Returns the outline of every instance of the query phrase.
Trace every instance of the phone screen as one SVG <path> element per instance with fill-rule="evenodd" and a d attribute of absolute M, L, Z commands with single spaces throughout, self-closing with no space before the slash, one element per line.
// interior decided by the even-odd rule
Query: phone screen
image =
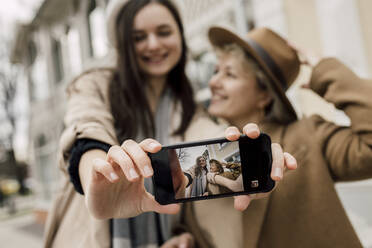
<path fill-rule="evenodd" d="M 161 203 L 181 202 L 189 200 L 194 200 L 211 198 L 248 193 L 263 192 L 271 190 L 275 183 L 270 179 L 271 163 L 271 143 L 270 138 L 266 135 L 261 135 L 258 139 L 253 139 L 243 136 L 237 141 L 231 142 L 225 139 L 219 139 L 182 144 L 163 147 L 161 151 L 150 156 L 154 170 L 155 199 Z"/>
<path fill-rule="evenodd" d="M 168 149 L 168 156 L 171 170 L 173 185 L 173 190 L 176 192 L 175 199 L 183 199 L 193 197 L 209 196 L 219 194 L 236 192 L 240 192 L 244 191 L 241 166 L 241 157 L 239 149 L 239 144 L 236 140 L 235 142 L 225 142 L 198 146 L 173 149 Z M 179 175 L 179 169 L 188 180 L 187 186 L 183 192 L 180 192 L 180 187 L 177 183 Z M 229 179 L 229 186 L 224 186 L 216 183 L 216 175 Z"/>

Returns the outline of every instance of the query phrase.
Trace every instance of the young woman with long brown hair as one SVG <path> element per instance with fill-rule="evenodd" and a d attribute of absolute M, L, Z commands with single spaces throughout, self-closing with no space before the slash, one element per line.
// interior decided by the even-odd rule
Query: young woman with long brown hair
<path fill-rule="evenodd" d="M 115 68 L 90 70 L 77 78 L 68 88 L 68 103 L 65 121 L 66 129 L 61 138 L 60 167 L 66 174 L 64 187 L 57 199 L 49 218 L 45 246 L 62 247 L 160 247 L 172 247 L 180 245 L 192 247 L 194 237 L 199 245 L 203 245 L 203 238 L 199 232 L 194 233 L 193 223 L 181 215 L 181 219 L 167 215 L 178 212 L 179 206 L 175 204 L 163 206 L 157 203 L 152 194 L 152 168 L 147 152 L 155 153 L 161 149 L 161 144 L 186 140 L 193 140 L 221 136 L 221 128 L 216 126 L 195 104 L 191 86 L 185 74 L 185 68 L 187 50 L 181 20 L 174 6 L 167 0 L 121 0 L 113 2 L 112 11 L 108 21 L 108 27 L 117 55 L 117 63 Z M 284 167 L 293 168 L 297 165 L 291 154 L 283 153 L 279 145 L 273 145 L 274 157 L 274 179 L 279 181 L 282 177 L 281 171 Z M 248 206 L 250 200 L 249 196 L 236 197 L 235 208 L 242 210 Z M 259 130 L 255 124 L 248 124 L 243 132 L 253 138 L 258 136 Z M 235 128 L 231 127 L 226 130 L 226 138 L 236 140 L 241 133 Z M 180 187 L 185 187 L 187 176 L 180 180 Z M 194 235 L 183 234 L 188 231 Z"/>

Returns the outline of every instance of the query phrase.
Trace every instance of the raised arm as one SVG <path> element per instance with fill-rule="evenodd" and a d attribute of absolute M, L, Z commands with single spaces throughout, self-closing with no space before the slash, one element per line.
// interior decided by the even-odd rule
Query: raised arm
<path fill-rule="evenodd" d="M 366 80 L 359 77 L 348 68 L 336 59 L 324 59 L 318 65 L 314 67 L 310 84 L 310 88 L 326 100 L 334 104 L 336 108 L 343 110 L 351 121 L 351 127 L 342 127 L 326 121 L 317 115 L 310 118 L 312 127 L 315 131 L 315 136 L 318 140 L 324 155 L 330 167 L 331 173 L 335 180 L 351 180 L 364 179 L 372 177 L 372 80 Z"/>

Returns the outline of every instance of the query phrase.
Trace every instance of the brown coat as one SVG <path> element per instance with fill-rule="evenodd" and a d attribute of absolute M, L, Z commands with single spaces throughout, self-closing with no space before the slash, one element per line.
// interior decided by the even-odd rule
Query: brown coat
<path fill-rule="evenodd" d="M 69 86 L 67 91 L 68 95 L 67 110 L 65 117 L 65 122 L 66 128 L 60 139 L 59 166 L 63 173 L 61 190 L 60 190 L 49 213 L 45 235 L 44 247 L 88 247 L 92 248 L 99 247 L 110 247 L 109 221 L 102 221 L 96 220 L 90 216 L 84 202 L 84 196 L 76 193 L 72 185 L 69 181 L 69 177 L 67 171 L 68 166 L 69 152 L 76 139 L 83 138 L 89 138 L 98 140 L 113 145 L 118 143 L 115 134 L 113 122 L 113 118 L 110 112 L 110 105 L 108 95 L 108 88 L 111 71 L 104 69 L 99 69 L 82 75 L 77 81 Z M 223 136 L 223 129 L 211 121 L 202 111 L 198 110 L 184 136 L 185 140 L 190 141 Z M 173 116 L 171 125 L 174 129 L 168 131 L 171 133 L 178 125 L 180 117 L 178 109 L 174 108 Z M 171 142 L 179 142 L 182 140 L 180 136 L 172 136 Z M 208 132 L 200 132 L 200 130 L 208 130 Z"/>
<path fill-rule="evenodd" d="M 372 82 L 360 79 L 337 60 L 328 59 L 321 62 L 314 70 L 311 82 L 312 89 L 337 107 L 344 110 L 351 120 L 351 127 L 340 127 L 324 120 L 318 116 L 303 119 L 288 126 L 265 124 L 262 129 L 270 134 L 274 142 L 280 142 L 286 151 L 290 152 L 297 158 L 299 167 L 296 171 L 287 172 L 284 179 L 269 198 L 253 201 L 246 211 L 242 213 L 233 209 L 233 198 L 227 198 L 184 204 L 182 219 L 195 236 L 201 247 L 210 247 L 205 240 L 213 242 L 216 247 L 362 247 L 347 217 L 334 188 L 335 181 L 356 180 L 372 177 L 372 98 Z M 46 247 L 110 247 L 108 221 L 96 221 L 90 217 L 84 204 L 84 198 L 73 191 L 66 175 L 62 190 L 51 213 L 46 235 Z M 94 83 L 100 78 L 84 76 L 80 81 L 88 91 L 70 97 L 68 109 L 72 109 L 71 102 L 78 102 L 95 107 L 91 115 L 80 117 L 69 110 L 66 116 L 74 116 L 82 121 L 73 121 L 66 118 L 67 133 L 61 143 L 64 153 L 61 152 L 61 168 L 65 171 L 66 162 L 62 156 L 76 137 L 97 137 L 107 143 L 114 144 L 112 118 L 108 111 L 107 96 L 104 89 L 98 90 L 94 89 L 106 85 Z M 201 127 L 214 126 L 202 117 L 194 121 L 185 138 L 189 140 L 199 139 Z M 97 116 L 100 121 L 98 126 L 89 120 Z M 106 99 L 104 104 L 92 101 L 99 98 Z"/>
<path fill-rule="evenodd" d="M 298 162 L 298 170 L 285 172 L 284 179 L 267 199 L 254 200 L 244 213 L 227 213 L 223 211 L 228 207 L 220 205 L 219 200 L 203 201 L 195 204 L 196 216 L 203 228 L 209 232 L 217 247 L 358 247 L 362 247 L 348 219 L 335 190 L 334 183 L 340 181 L 347 181 L 364 179 L 372 177 L 372 80 L 365 80 L 360 78 L 338 61 L 334 59 L 325 59 L 314 68 L 311 80 L 310 87 L 323 98 L 345 112 L 351 120 L 351 127 L 342 127 L 326 121 L 319 116 L 304 118 L 287 126 L 268 124 L 261 126 L 262 130 L 270 134 L 273 141 L 282 144 L 284 150 L 293 154 Z M 216 216 L 225 216 L 217 219 Z"/>

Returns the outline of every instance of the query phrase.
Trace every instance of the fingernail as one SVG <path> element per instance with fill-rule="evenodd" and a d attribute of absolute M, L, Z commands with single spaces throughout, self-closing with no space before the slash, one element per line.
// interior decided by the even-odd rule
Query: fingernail
<path fill-rule="evenodd" d="M 294 165 L 292 164 L 296 164 L 296 159 L 295 158 L 291 156 L 287 156 L 287 161 L 288 163 Z"/>
<path fill-rule="evenodd" d="M 236 132 L 233 130 L 228 130 L 227 133 L 228 136 L 231 136 L 236 135 Z"/>
<path fill-rule="evenodd" d="M 282 169 L 280 167 L 276 167 L 274 171 L 274 176 L 280 178 L 281 180 L 282 176 Z"/>
<path fill-rule="evenodd" d="M 146 165 L 143 170 L 144 172 L 144 174 L 147 178 L 147 176 L 151 176 L 152 175 L 152 171 L 149 166 Z"/>
<path fill-rule="evenodd" d="M 245 129 L 245 132 L 246 134 L 251 133 L 257 135 L 259 135 L 259 133 L 256 127 L 251 126 L 247 126 Z"/>
<path fill-rule="evenodd" d="M 187 245 L 185 243 L 181 243 L 180 245 L 179 243 L 179 248 L 187 248 Z"/>
<path fill-rule="evenodd" d="M 129 170 L 130 177 L 133 179 L 138 178 L 136 177 L 140 177 L 139 176 L 136 171 L 132 168 Z"/>
<path fill-rule="evenodd" d="M 112 173 L 111 171 L 110 176 L 112 180 L 117 180 L 119 178 L 117 174 L 113 172 Z"/>
<path fill-rule="evenodd" d="M 149 145 L 150 149 L 154 149 L 158 147 L 160 145 L 154 142 L 151 142 Z"/>

